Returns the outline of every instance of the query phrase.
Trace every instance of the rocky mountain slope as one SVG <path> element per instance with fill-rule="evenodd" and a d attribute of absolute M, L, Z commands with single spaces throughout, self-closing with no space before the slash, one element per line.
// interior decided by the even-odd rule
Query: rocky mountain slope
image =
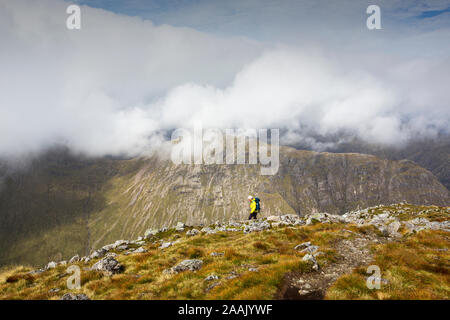
<path fill-rule="evenodd" d="M 274 299 L 450 299 L 449 257 L 450 207 L 420 206 L 401 203 L 385 206 L 378 206 L 337 215 L 325 213 L 313 213 L 300 217 L 296 215 L 275 215 L 256 221 L 234 221 L 194 227 L 179 223 L 175 229 L 151 229 L 135 240 L 119 240 L 104 246 L 81 258 L 77 255 L 66 261 L 51 261 L 42 268 L 16 267 L 0 272 L 0 299 Z M 71 290 L 66 286 L 74 266 L 79 268 L 81 277 L 80 288 Z M 379 287 L 368 287 L 367 282 L 379 284 Z M 373 267 L 379 268 L 379 274 L 373 275 Z"/>
<path fill-rule="evenodd" d="M 156 158 L 123 160 L 105 159 L 90 159 L 71 155 L 68 151 L 60 150 L 51 152 L 33 162 L 27 170 L 7 176 L 0 192 L 0 264 L 24 263 L 39 264 L 49 259 L 66 259 L 74 253 L 86 255 L 92 250 L 117 239 L 135 238 L 149 228 L 170 227 L 181 221 L 190 225 L 245 218 L 248 214 L 247 196 L 251 194 L 258 195 L 262 200 L 264 217 L 283 213 L 301 215 L 324 211 L 338 215 L 354 209 L 406 200 L 410 203 L 444 205 L 449 205 L 449 191 L 437 181 L 433 174 L 410 161 L 395 161 L 383 160 L 371 155 L 319 153 L 282 147 L 280 151 L 280 168 L 275 176 L 261 176 L 259 165 L 175 165 L 170 161 Z"/>
<path fill-rule="evenodd" d="M 336 142 L 329 148 L 325 151 L 341 153 L 361 153 L 374 155 L 382 159 L 397 160 L 407 159 L 415 162 L 433 173 L 437 177 L 440 182 L 450 190 L 450 136 L 443 134 L 434 139 L 413 139 L 404 145 L 400 146 L 391 146 L 371 144 L 357 139 L 353 139 L 346 142 Z M 307 146 L 295 146 L 301 149 L 307 149 Z"/>

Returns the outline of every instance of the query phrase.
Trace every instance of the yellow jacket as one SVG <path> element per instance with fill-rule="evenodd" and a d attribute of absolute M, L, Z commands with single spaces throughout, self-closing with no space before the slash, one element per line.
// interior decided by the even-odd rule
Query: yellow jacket
<path fill-rule="evenodd" d="M 256 202 L 254 198 L 253 198 L 250 203 L 250 207 L 251 211 L 250 213 L 254 213 L 256 209 Z"/>

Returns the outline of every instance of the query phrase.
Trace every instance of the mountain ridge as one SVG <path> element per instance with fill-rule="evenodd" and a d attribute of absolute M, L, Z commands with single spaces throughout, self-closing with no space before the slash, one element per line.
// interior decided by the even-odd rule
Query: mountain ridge
<path fill-rule="evenodd" d="M 450 207 L 417 206 L 406 203 L 386 204 L 340 214 L 314 213 L 301 217 L 297 215 L 277 215 L 251 221 L 234 221 L 213 224 L 198 228 L 180 223 L 174 228 L 151 229 L 135 240 L 117 240 L 94 251 L 88 256 L 74 256 L 68 261 L 50 261 L 43 268 L 35 269 L 25 266 L 17 266 L 0 270 L 0 299 L 48 299 L 77 300 L 100 299 L 416 299 L 448 299 L 450 292 L 448 277 L 448 240 Z M 68 284 L 74 269 L 80 270 L 80 287 L 75 289 Z M 374 277 L 369 277 L 375 265 L 380 272 Z"/>
<path fill-rule="evenodd" d="M 4 188 L 0 193 L 0 205 L 2 209 L 0 237 L 1 248 L 0 263 L 42 263 L 42 257 L 59 260 L 76 252 L 86 254 L 93 249 L 116 239 L 134 237 L 152 227 L 167 227 L 175 225 L 179 221 L 189 224 L 205 223 L 246 218 L 248 214 L 246 197 L 250 194 L 258 195 L 262 200 L 262 216 L 282 213 L 302 215 L 313 212 L 343 213 L 349 210 L 380 204 L 406 200 L 410 203 L 448 205 L 448 192 L 430 172 L 411 162 L 383 160 L 371 155 L 323 153 L 296 150 L 292 148 L 280 147 L 280 169 L 275 176 L 259 176 L 259 165 L 175 165 L 168 160 L 162 160 L 155 157 L 124 160 L 84 158 L 70 155 L 67 151 L 54 151 L 30 164 L 30 171 L 7 177 Z"/>

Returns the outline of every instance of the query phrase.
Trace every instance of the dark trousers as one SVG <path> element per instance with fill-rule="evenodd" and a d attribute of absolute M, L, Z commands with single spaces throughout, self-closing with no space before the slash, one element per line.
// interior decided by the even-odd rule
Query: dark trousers
<path fill-rule="evenodd" d="M 256 210 L 255 212 L 250 214 L 248 220 L 251 220 L 252 218 L 257 219 L 257 213 L 258 213 Z"/>

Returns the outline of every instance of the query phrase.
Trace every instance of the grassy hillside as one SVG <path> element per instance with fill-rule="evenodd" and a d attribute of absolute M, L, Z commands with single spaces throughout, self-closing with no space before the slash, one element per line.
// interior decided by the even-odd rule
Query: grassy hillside
<path fill-rule="evenodd" d="M 0 299 L 59 299 L 65 292 L 82 293 L 93 299 L 262 299 L 285 298 L 368 299 L 450 299 L 449 236 L 448 231 L 428 229 L 411 233 L 407 227 L 410 219 L 425 218 L 432 224 L 450 221 L 450 207 L 401 205 L 380 206 L 357 212 L 367 220 L 362 224 L 346 222 L 335 216 L 321 217 L 312 215 L 310 221 L 299 220 L 295 223 L 281 223 L 270 217 L 272 227 L 261 231 L 246 233 L 242 232 L 244 227 L 224 226 L 228 228 L 236 228 L 241 231 L 219 231 L 213 234 L 201 233 L 191 236 L 187 234 L 191 227 L 179 232 L 172 229 L 157 234 L 141 243 L 144 253 L 125 254 L 139 245 L 133 243 L 125 250 L 110 250 L 125 270 L 114 275 L 89 269 L 99 259 L 93 259 L 87 263 L 75 262 L 81 269 L 81 290 L 67 290 L 66 282 L 69 275 L 66 271 L 67 265 L 61 265 L 40 273 L 30 273 L 34 268 L 21 266 L 11 267 L 0 272 Z M 373 218 L 386 213 L 395 221 L 400 221 L 402 225 L 399 230 L 389 234 L 381 233 Z M 367 267 L 376 263 L 381 269 L 383 281 L 380 289 L 369 290 L 366 285 Z M 185 259 L 200 259 L 204 263 L 198 271 L 186 271 L 173 274 L 164 272 Z M 307 253 L 295 248 L 299 244 L 306 242 L 318 247 L 315 252 L 319 270 L 314 269 L 314 264 L 303 259 Z M 300 296 L 307 282 L 313 295 Z M 162 250 L 160 244 L 169 241 L 173 244 Z M 351 248 L 356 248 L 356 255 L 352 255 Z M 359 243 L 364 243 L 359 247 L 352 247 Z"/>

